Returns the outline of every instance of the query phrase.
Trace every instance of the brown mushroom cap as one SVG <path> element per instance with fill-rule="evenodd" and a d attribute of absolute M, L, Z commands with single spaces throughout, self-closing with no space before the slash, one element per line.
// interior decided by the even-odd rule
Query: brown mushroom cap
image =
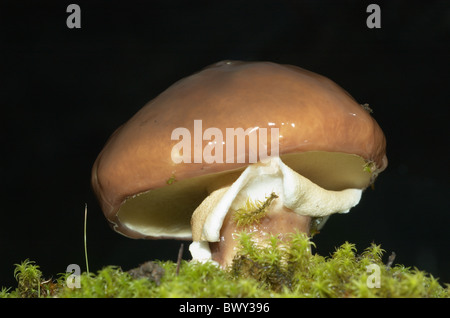
<path fill-rule="evenodd" d="M 349 188 L 366 188 L 387 165 L 385 153 L 386 142 L 382 130 L 366 109 L 359 104 L 344 90 L 332 81 L 322 76 L 297 67 L 266 62 L 251 62 L 224 61 L 215 64 L 174 84 L 142 108 L 128 121 L 114 132 L 99 155 L 92 168 L 92 185 L 105 215 L 117 232 L 133 238 L 168 238 L 191 239 L 190 218 L 195 209 L 213 189 L 234 181 L 249 163 L 237 163 L 236 150 L 234 163 L 173 163 L 171 156 L 172 148 L 180 141 L 171 139 L 172 130 L 185 126 L 194 140 L 194 120 L 202 120 L 203 133 L 206 128 L 215 127 L 222 131 L 225 139 L 226 128 L 279 128 L 279 155 L 285 164 L 325 189 L 338 190 Z M 372 171 L 366 171 L 369 164 Z M 203 148 L 208 142 L 203 140 Z"/>

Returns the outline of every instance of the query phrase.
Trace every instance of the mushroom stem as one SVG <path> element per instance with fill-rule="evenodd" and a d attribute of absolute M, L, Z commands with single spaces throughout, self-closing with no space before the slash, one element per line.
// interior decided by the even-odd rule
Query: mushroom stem
<path fill-rule="evenodd" d="M 236 218 L 236 211 L 230 210 L 224 220 L 220 233 L 220 240 L 217 242 L 210 242 L 209 245 L 211 252 L 211 259 L 217 262 L 221 267 L 225 267 L 231 263 L 237 251 L 238 239 L 239 233 L 243 232 L 252 233 L 252 239 L 257 245 L 261 245 L 265 241 L 271 236 L 276 236 L 282 240 L 287 240 L 290 233 L 294 233 L 298 231 L 305 233 L 309 236 L 311 225 L 311 216 L 300 215 L 287 208 L 281 203 L 279 199 L 274 199 L 265 214 L 261 218 L 254 222 L 243 226 L 238 225 Z"/>

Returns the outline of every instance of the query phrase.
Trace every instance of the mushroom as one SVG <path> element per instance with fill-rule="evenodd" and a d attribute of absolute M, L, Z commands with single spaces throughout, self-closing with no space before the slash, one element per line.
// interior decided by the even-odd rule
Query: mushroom
<path fill-rule="evenodd" d="M 276 235 L 285 240 L 290 232 L 301 231 L 309 234 L 312 228 L 323 223 L 331 214 L 347 212 L 359 202 L 362 193 L 387 166 L 385 136 L 377 123 L 371 116 L 367 106 L 360 105 L 343 89 L 327 78 L 298 67 L 267 62 L 222 61 L 177 82 L 147 104 L 113 133 L 95 161 L 92 171 L 92 185 L 105 215 L 115 231 L 132 238 L 193 240 L 190 250 L 194 260 L 205 261 L 212 260 L 225 267 L 231 263 L 236 251 L 236 234 L 243 230 L 254 233 L 254 239 L 261 242 L 269 235 Z M 272 131 L 270 139 L 266 133 Z"/>

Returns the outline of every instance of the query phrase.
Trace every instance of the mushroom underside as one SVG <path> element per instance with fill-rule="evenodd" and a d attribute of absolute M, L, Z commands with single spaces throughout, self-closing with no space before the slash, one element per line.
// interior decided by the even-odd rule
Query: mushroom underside
<path fill-rule="evenodd" d="M 239 178 L 245 168 L 211 174 L 207 174 L 192 178 L 172 182 L 160 188 L 147 191 L 137 195 L 127 198 L 120 207 L 113 222 L 114 229 L 119 233 L 136 238 L 171 238 L 187 240 L 192 240 L 191 218 L 194 211 L 212 192 L 231 184 Z M 337 152 L 310 151 L 298 153 L 281 155 L 280 159 L 285 165 L 325 190 L 339 191 L 351 188 L 358 189 L 365 189 L 374 179 L 378 171 L 374 169 L 368 170 L 366 168 L 369 161 L 357 155 Z M 172 177 L 167 175 L 168 180 Z"/>

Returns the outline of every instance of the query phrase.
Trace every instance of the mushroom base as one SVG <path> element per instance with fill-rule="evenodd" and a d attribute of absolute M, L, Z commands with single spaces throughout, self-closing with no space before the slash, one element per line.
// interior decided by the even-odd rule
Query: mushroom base
<path fill-rule="evenodd" d="M 252 238 L 257 244 L 261 244 L 271 236 L 276 236 L 282 240 L 289 240 L 289 234 L 298 231 L 305 233 L 310 234 L 311 224 L 312 217 L 297 214 L 282 205 L 279 200 L 275 200 L 266 215 L 260 219 L 257 223 L 242 227 L 238 227 L 233 218 L 234 211 L 230 210 L 224 220 L 220 233 L 220 238 L 219 242 L 209 242 L 212 260 L 216 261 L 220 266 L 224 268 L 232 264 L 233 259 L 237 252 L 238 238 L 239 233 L 243 232 L 252 233 Z"/>

